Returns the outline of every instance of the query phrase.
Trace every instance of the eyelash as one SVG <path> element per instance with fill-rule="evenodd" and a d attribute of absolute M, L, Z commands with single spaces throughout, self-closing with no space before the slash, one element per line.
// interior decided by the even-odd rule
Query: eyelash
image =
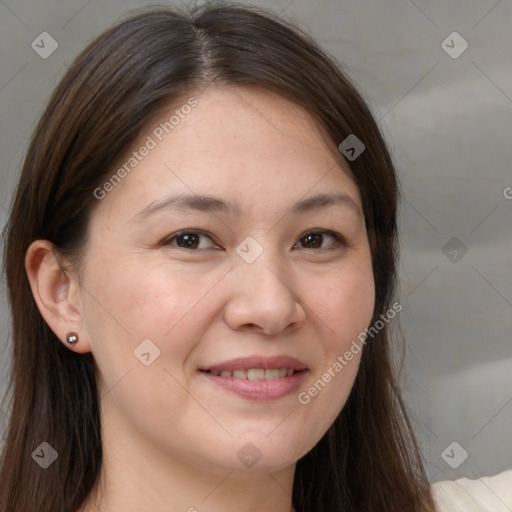
<path fill-rule="evenodd" d="M 172 245 L 177 248 L 195 252 L 207 250 L 205 249 L 192 249 L 185 247 L 180 247 L 172 244 L 172 241 L 180 237 L 187 235 L 195 235 L 204 236 L 210 239 L 213 243 L 217 245 L 210 234 L 201 230 L 192 229 L 190 230 L 184 230 L 176 233 L 166 238 L 159 243 L 160 246 L 168 246 Z M 334 246 L 340 247 L 346 247 L 347 245 L 345 238 L 341 234 L 331 230 L 324 230 L 321 229 L 317 230 L 311 230 L 303 234 L 298 240 L 301 240 L 309 236 L 322 235 L 327 235 L 332 237 L 335 241 Z M 321 251 L 332 250 L 332 248 L 311 248 L 303 247 L 305 249 Z M 211 247 L 207 249 L 213 249 Z"/>

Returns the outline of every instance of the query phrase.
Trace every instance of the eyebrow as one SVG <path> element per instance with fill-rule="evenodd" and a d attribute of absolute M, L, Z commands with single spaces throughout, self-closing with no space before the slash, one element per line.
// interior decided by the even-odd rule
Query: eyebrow
<path fill-rule="evenodd" d="M 136 219 L 142 220 L 159 211 L 167 209 L 182 210 L 186 209 L 191 210 L 195 210 L 208 213 L 222 213 L 237 216 L 241 216 L 241 209 L 236 203 L 208 195 L 198 195 L 180 194 L 163 199 L 163 200 L 152 202 L 136 215 Z M 322 193 L 298 201 L 291 207 L 290 212 L 297 214 L 306 213 L 335 205 L 339 205 L 347 207 L 351 209 L 361 217 L 361 211 L 358 205 L 352 197 L 347 194 L 342 193 L 330 194 Z"/>

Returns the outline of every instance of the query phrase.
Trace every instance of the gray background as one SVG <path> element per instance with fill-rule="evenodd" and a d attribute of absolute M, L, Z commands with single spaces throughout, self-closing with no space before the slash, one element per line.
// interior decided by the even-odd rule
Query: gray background
<path fill-rule="evenodd" d="M 512 275 L 512 198 L 512 169 L 512 0 L 431 1 L 427 0 L 348 1 L 269 0 L 255 3 L 281 13 L 311 33 L 329 53 L 346 64 L 378 118 L 395 159 L 403 186 L 404 200 L 400 223 L 402 251 L 400 270 L 400 300 L 404 307 L 400 316 L 407 345 L 404 387 L 432 481 L 490 475 L 512 467 Z M 94 37 L 133 8 L 151 5 L 145 1 L 97 0 L 0 0 L 0 229 L 4 224 L 16 179 L 29 136 L 51 92 L 74 57 Z M 3 280 L 0 301 L 0 384 L 5 385 L 9 360 L 9 316 Z M 30 46 L 42 32 L 49 32 L 58 43 L 57 51 L 44 60 Z M 456 30 L 470 46 L 455 59 L 443 49 L 442 42 Z M 447 38 L 455 53 L 462 48 L 459 39 Z M 461 464 L 466 450 L 468 458 Z"/>

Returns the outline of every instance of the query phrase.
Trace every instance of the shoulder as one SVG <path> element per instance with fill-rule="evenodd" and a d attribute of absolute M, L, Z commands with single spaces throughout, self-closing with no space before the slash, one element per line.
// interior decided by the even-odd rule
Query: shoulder
<path fill-rule="evenodd" d="M 483 477 L 473 480 L 466 478 L 462 478 L 452 481 L 441 481 L 433 484 L 431 488 L 436 506 L 440 512 L 510 512 L 512 509 L 512 470 L 507 470 L 497 475 L 488 477 Z"/>

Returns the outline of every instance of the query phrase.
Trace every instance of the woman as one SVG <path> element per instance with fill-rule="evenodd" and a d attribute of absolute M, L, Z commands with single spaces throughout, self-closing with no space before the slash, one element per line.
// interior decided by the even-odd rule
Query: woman
<path fill-rule="evenodd" d="M 232 6 L 203 8 L 186 15 L 162 8 L 134 16 L 104 33 L 79 55 L 56 89 L 34 133 L 19 182 L 7 230 L 5 262 L 13 322 L 12 410 L 0 472 L 0 511 L 219 511 L 432 511 L 435 505 L 391 365 L 390 324 L 402 307 L 395 301 L 397 180 L 390 155 L 368 107 L 345 75 L 305 34 L 268 14 Z"/>

